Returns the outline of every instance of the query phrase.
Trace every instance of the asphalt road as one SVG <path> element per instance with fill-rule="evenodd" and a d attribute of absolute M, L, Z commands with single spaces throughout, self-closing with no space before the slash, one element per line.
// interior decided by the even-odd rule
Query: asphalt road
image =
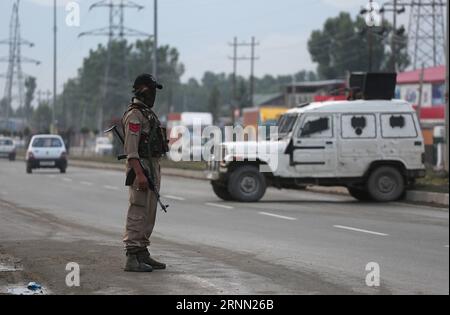
<path fill-rule="evenodd" d="M 359 203 L 348 197 L 299 191 L 285 191 L 269 190 L 264 200 L 256 204 L 225 203 L 215 197 L 208 182 L 174 177 L 164 177 L 162 195 L 171 205 L 168 214 L 158 212 L 158 221 L 152 240 L 152 254 L 168 264 L 168 270 L 145 275 L 125 273 L 121 271 L 124 260 L 121 241 L 127 206 L 127 190 L 123 186 L 124 176 L 121 172 L 72 168 L 64 176 L 53 170 L 36 171 L 31 175 L 26 175 L 24 163 L 0 160 L 0 256 L 16 259 L 23 267 L 23 281 L 41 281 L 52 293 L 75 294 L 133 293 L 148 294 L 449 294 L 449 214 L 446 210 L 417 205 L 399 203 L 383 204 Z M 77 262 L 81 267 L 81 288 L 68 288 L 65 284 L 65 267 L 68 262 Z M 380 265 L 381 286 L 369 288 L 366 284 L 366 267 L 371 261 Z M 0 288 L 20 282 L 17 278 L 0 272 Z"/>

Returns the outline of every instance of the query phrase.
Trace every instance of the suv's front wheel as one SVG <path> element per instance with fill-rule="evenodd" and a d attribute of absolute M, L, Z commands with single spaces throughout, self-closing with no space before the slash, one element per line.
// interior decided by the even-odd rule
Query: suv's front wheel
<path fill-rule="evenodd" d="M 222 185 L 218 183 L 214 182 L 211 182 L 213 190 L 216 195 L 216 196 L 225 201 L 232 201 L 233 199 L 231 195 L 228 190 L 226 185 Z"/>
<path fill-rule="evenodd" d="M 389 166 L 383 166 L 375 169 L 371 174 L 368 180 L 367 185 L 367 190 L 372 198 L 374 200 L 378 202 L 387 202 L 396 201 L 402 198 L 405 192 L 405 180 L 401 173 L 397 168 Z"/>
<path fill-rule="evenodd" d="M 262 199 L 265 193 L 267 188 L 267 184 L 264 175 L 260 172 L 258 167 L 254 166 L 246 165 L 247 166 L 242 166 L 234 170 L 229 179 L 228 186 L 228 190 L 230 194 L 233 199 L 242 202 L 256 202 Z"/>

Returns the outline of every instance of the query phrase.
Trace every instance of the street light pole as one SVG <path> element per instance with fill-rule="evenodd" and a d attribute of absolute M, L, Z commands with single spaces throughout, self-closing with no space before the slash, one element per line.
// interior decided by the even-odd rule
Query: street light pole
<path fill-rule="evenodd" d="M 398 15 L 397 8 L 397 0 L 394 0 L 393 4 L 394 8 L 393 13 L 393 24 L 392 43 L 392 68 L 393 72 L 397 72 L 397 55 L 396 38 L 395 38 L 397 34 L 397 13 Z"/>
<path fill-rule="evenodd" d="M 55 121 L 56 123 L 56 117 L 55 112 L 56 108 L 57 90 L 57 7 L 56 0 L 54 0 L 54 30 L 53 28 L 54 34 L 54 49 L 53 80 L 53 97 L 52 112 L 52 116 L 51 131 L 53 134 L 56 130 Z"/>
<path fill-rule="evenodd" d="M 156 80 L 158 73 L 158 59 L 157 55 L 158 45 L 158 0 L 154 0 L 154 43 L 153 52 L 154 50 L 153 57 L 153 75 Z"/>

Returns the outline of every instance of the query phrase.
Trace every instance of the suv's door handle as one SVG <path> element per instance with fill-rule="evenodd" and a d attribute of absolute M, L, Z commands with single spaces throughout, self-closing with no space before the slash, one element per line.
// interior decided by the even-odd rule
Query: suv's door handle
<path fill-rule="evenodd" d="M 327 140 L 326 145 L 333 145 L 333 142 L 332 141 L 328 141 Z"/>

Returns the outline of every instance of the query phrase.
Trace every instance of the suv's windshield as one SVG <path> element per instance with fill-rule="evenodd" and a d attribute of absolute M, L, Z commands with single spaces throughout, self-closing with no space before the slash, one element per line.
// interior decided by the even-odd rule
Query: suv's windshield
<path fill-rule="evenodd" d="M 62 142 L 57 138 L 38 138 L 34 140 L 32 144 L 32 147 L 39 148 L 58 148 L 62 147 Z"/>
<path fill-rule="evenodd" d="M 9 146 L 13 145 L 13 144 L 12 140 L 6 139 L 0 139 L 0 146 Z"/>
<path fill-rule="evenodd" d="M 298 117 L 298 114 L 287 114 L 282 116 L 281 116 L 279 121 L 278 124 L 278 133 L 281 134 L 286 134 L 290 133 L 293 129 Z"/>

